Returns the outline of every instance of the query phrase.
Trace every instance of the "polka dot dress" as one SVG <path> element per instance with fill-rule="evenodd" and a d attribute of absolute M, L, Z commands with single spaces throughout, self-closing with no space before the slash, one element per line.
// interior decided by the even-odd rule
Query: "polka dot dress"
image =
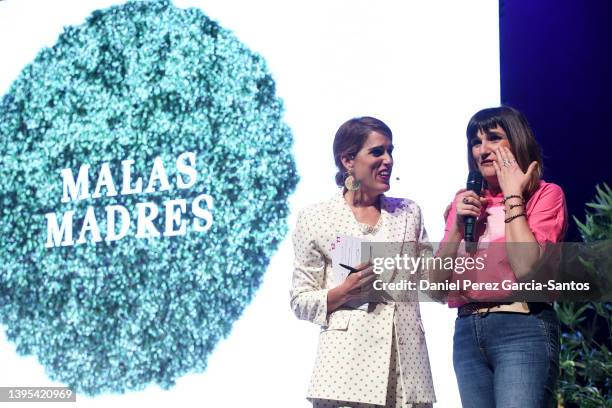
<path fill-rule="evenodd" d="M 310 207 L 300 213 L 293 236 L 295 260 L 291 294 L 291 307 L 298 318 L 311 321 L 321 326 L 317 356 L 307 396 L 315 407 L 429 407 L 435 398 L 424 334 L 417 302 L 371 303 L 368 311 L 352 309 L 339 309 L 327 315 L 327 293 L 331 286 L 331 245 L 338 235 L 348 235 L 376 242 L 427 242 L 419 207 L 410 200 L 382 197 L 381 216 L 376 226 L 361 224 L 356 221 L 350 208 L 340 192 L 330 200 Z"/>

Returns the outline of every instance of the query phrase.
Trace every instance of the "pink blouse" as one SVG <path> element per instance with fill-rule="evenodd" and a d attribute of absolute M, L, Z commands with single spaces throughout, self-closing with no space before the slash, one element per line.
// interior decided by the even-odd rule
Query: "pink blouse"
<path fill-rule="evenodd" d="M 508 261 L 504 245 L 505 239 L 504 206 L 501 202 L 503 198 L 503 192 L 493 196 L 488 190 L 484 190 L 484 197 L 488 200 L 476 223 L 476 234 L 479 244 L 479 248 L 473 257 L 484 256 L 485 266 L 484 270 L 467 269 L 461 274 L 453 273 L 453 281 L 468 280 L 479 283 L 497 283 L 507 280 L 516 283 L 516 278 Z M 541 181 L 539 187 L 526 204 L 526 216 L 528 224 L 536 239 L 541 244 L 559 242 L 564 236 L 567 224 L 567 216 L 564 193 L 558 185 Z M 469 301 L 490 301 L 495 298 L 502 299 L 512 292 L 497 289 L 490 291 L 481 289 L 475 290 L 468 289 L 451 292 L 448 303 L 450 307 L 458 307 Z M 456 210 L 454 199 L 446 221 L 445 232 L 442 242 L 446 242 L 456 218 Z M 460 257 L 466 255 L 464 242 L 462 239 L 457 256 Z M 488 246 L 487 243 L 499 243 Z"/>

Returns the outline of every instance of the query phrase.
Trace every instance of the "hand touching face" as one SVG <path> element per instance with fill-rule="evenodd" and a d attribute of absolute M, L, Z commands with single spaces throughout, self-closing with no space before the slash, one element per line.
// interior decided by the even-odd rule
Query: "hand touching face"
<path fill-rule="evenodd" d="M 480 171 L 487 182 L 491 186 L 499 187 L 505 195 L 522 195 L 532 177 L 533 172 L 537 169 L 537 161 L 531 163 L 525 172 L 520 168 L 512 152 L 508 138 L 504 130 L 500 126 L 495 127 L 484 132 L 480 129 L 471 143 L 472 149 L 472 155 Z"/>
<path fill-rule="evenodd" d="M 497 126 L 494 128 L 490 129 L 485 132 L 478 130 L 476 137 L 472 139 L 471 144 L 472 154 L 473 158 L 484 178 L 485 178 L 490 185 L 492 180 L 494 185 L 497 183 L 491 179 L 496 179 L 496 174 L 494 164 L 497 159 L 497 150 L 501 147 L 505 147 L 510 148 L 510 144 L 507 136 L 504 130 L 501 127 Z"/>

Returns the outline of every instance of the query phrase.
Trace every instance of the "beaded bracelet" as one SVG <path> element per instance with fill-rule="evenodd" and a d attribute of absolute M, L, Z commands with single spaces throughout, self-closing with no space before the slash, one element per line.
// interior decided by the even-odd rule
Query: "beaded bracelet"
<path fill-rule="evenodd" d="M 527 215 L 523 212 L 524 213 L 517 214 L 509 217 L 504 220 L 505 223 L 509 223 L 515 219 L 522 216 L 526 216 Z"/>
<path fill-rule="evenodd" d="M 509 196 L 505 196 L 503 200 L 500 202 L 503 204 L 505 204 L 507 200 L 514 198 L 517 198 L 523 201 L 524 203 L 524 200 L 522 196 L 518 195 L 507 195 Z"/>
<path fill-rule="evenodd" d="M 508 209 L 504 208 L 503 210 L 505 214 L 506 213 L 513 210 L 515 208 L 519 207 L 523 207 L 523 204 L 510 204 Z"/>

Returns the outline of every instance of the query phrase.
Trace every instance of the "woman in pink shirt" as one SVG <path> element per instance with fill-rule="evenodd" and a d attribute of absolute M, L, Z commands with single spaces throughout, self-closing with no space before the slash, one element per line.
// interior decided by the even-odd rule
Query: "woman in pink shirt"
<path fill-rule="evenodd" d="M 564 194 L 559 186 L 541 180 L 542 161 L 540 149 L 526 120 L 521 113 L 510 107 L 482 109 L 472 117 L 467 128 L 468 163 L 470 170 L 480 170 L 485 183 L 481 196 L 472 191 L 461 191 L 456 195 L 447 218 L 444 238 L 438 255 L 442 257 L 460 257 L 465 254 L 464 235 L 465 217 L 476 217 L 475 239 L 489 256 L 484 270 L 468 270 L 459 279 L 477 283 L 449 295 L 449 306 L 459 308 L 455 326 L 453 360 L 463 407 L 510 407 L 533 408 L 555 406 L 554 389 L 558 375 L 559 331 L 559 320 L 550 304 L 514 301 L 511 285 L 533 280 L 533 266 L 543 257 L 546 244 L 561 241 L 565 232 L 566 218 Z"/>

